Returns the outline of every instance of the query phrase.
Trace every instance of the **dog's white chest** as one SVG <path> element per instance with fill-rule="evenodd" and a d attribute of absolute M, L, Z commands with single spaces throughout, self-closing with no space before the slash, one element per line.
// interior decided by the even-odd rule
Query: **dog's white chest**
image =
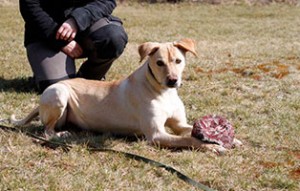
<path fill-rule="evenodd" d="M 177 94 L 177 92 L 168 92 L 164 94 L 163 94 L 156 99 L 156 101 L 153 101 L 153 112 L 161 113 L 163 110 L 163 112 L 167 117 L 171 117 L 174 113 L 176 111 L 182 108 L 182 102 L 181 100 Z"/>

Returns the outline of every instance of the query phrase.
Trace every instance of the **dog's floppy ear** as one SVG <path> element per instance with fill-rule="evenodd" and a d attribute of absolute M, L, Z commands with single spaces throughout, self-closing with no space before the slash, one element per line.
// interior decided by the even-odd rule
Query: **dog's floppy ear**
<path fill-rule="evenodd" d="M 174 42 L 173 45 L 178 48 L 184 51 L 185 52 L 189 51 L 190 52 L 194 55 L 197 56 L 197 54 L 195 48 L 195 41 L 191 39 L 187 38 L 183 38 L 185 39 L 182 39 L 179 41 Z"/>
<path fill-rule="evenodd" d="M 138 47 L 138 51 L 140 56 L 140 62 L 147 56 L 155 53 L 159 48 L 159 43 L 153 42 L 147 42 L 142 44 Z"/>

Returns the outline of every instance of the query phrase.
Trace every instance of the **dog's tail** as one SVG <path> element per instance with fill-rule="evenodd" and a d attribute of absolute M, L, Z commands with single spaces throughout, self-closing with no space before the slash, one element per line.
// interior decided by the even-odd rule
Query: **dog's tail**
<path fill-rule="evenodd" d="M 39 107 L 36 107 L 28 116 L 23 119 L 19 119 L 21 120 L 16 119 L 14 114 L 12 115 L 11 116 L 9 122 L 14 125 L 18 126 L 22 126 L 27 124 L 39 115 Z"/>

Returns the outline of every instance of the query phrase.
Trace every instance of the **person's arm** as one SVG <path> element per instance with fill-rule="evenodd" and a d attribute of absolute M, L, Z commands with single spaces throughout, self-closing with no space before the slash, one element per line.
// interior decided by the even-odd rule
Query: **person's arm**
<path fill-rule="evenodd" d="M 41 6 L 40 1 L 41 0 L 21 0 L 19 1 L 20 11 L 22 16 L 25 22 L 35 27 L 39 30 L 39 35 L 45 40 L 55 47 L 59 49 L 66 45 L 69 42 L 67 42 L 60 40 L 55 40 L 56 32 L 58 29 L 58 23 L 57 23 L 45 12 Z"/>
<path fill-rule="evenodd" d="M 96 0 L 90 2 L 83 6 L 75 8 L 67 17 L 68 18 L 59 28 L 56 33 L 56 39 L 65 40 L 70 42 L 70 41 L 74 40 L 78 30 L 81 31 L 85 30 L 88 27 L 101 18 L 109 16 L 112 12 L 116 6 L 115 0 Z"/>
<path fill-rule="evenodd" d="M 111 15 L 116 6 L 116 4 L 115 0 L 96 0 L 86 4 L 85 6 L 79 7 L 73 10 L 69 16 L 73 18 L 76 22 L 77 23 L 78 31 L 83 31 L 90 26 L 95 22 L 101 18 L 110 16 Z"/>

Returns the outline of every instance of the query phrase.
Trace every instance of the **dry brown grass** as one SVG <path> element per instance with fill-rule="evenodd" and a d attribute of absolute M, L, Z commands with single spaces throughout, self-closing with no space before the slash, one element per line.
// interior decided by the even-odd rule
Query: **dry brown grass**
<path fill-rule="evenodd" d="M 172 166 L 196 180 L 218 190 L 300 190 L 300 141 L 299 137 L 300 127 L 300 14 L 299 7 L 282 4 L 273 4 L 269 6 L 227 5 L 212 6 L 195 3 L 167 4 L 158 4 L 152 5 L 127 2 L 117 8 L 115 14 L 123 19 L 129 36 L 129 43 L 123 55 L 115 63 L 108 76 L 108 80 L 125 77 L 139 65 L 137 50 L 138 44 L 147 41 L 172 41 L 184 37 L 196 39 L 199 55 L 198 59 L 188 55 L 188 63 L 184 77 L 184 85 L 178 90 L 185 104 L 190 124 L 195 119 L 204 115 L 215 113 L 227 117 L 235 126 L 236 134 L 245 144 L 243 148 L 231 150 L 227 155 L 221 157 L 209 152 L 205 153 L 187 150 L 181 151 L 173 151 L 151 147 L 142 139 L 135 140 L 114 138 L 108 135 L 96 135 L 83 133 L 75 134 L 73 139 L 67 140 L 75 147 L 66 153 L 62 148 L 53 149 L 41 146 L 23 133 L 0 130 L 0 190 L 196 190 L 175 176 L 161 169 L 127 158 L 122 155 L 102 152 L 91 153 L 87 151 L 86 144 L 102 145 L 112 148 L 142 155 Z M 0 49 L 0 118 L 8 118 L 13 112 L 18 116 L 24 116 L 37 104 L 38 96 L 29 88 L 27 79 L 31 74 L 23 46 L 23 23 L 16 5 L 0 6 L 0 40 L 1 44 Z M 24 130 L 39 134 L 43 131 L 40 122 L 35 122 Z"/>

